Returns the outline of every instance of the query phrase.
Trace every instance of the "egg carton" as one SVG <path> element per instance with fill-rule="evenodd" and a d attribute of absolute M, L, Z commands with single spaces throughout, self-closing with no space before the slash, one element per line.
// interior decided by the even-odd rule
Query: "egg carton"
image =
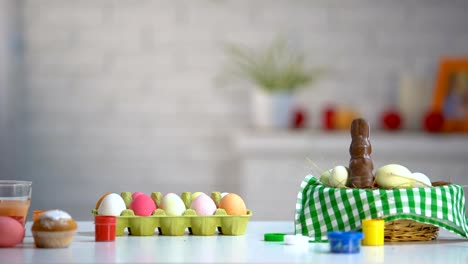
<path fill-rule="evenodd" d="M 228 215 L 224 209 L 218 208 L 213 215 L 205 216 L 199 216 L 194 209 L 186 209 L 181 216 L 171 216 L 167 215 L 164 209 L 159 208 L 162 200 L 162 192 L 152 192 L 151 197 L 158 207 L 151 216 L 138 216 L 129 208 L 132 201 L 132 192 L 122 192 L 121 195 L 126 205 L 126 210 L 122 211 L 121 215 L 117 216 L 116 229 L 116 236 L 123 236 L 127 228 L 128 234 L 134 236 L 150 236 L 154 235 L 158 229 L 159 235 L 172 236 L 185 236 L 187 229 L 189 234 L 199 236 L 211 236 L 216 234 L 217 232 L 222 235 L 231 235 L 235 236 L 245 234 L 248 223 L 252 213 L 249 209 L 245 215 Z M 192 194 L 184 191 L 180 197 L 184 203 L 186 208 L 190 208 Z M 217 207 L 221 198 L 221 192 L 212 192 L 211 197 L 215 202 Z M 96 208 L 91 210 L 94 216 L 98 215 L 98 210 Z"/>

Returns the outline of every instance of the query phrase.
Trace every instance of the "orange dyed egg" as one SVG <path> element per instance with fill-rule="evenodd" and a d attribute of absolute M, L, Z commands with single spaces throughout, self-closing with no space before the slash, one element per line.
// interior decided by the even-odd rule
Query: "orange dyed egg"
<path fill-rule="evenodd" d="M 245 215 L 247 212 L 246 206 L 242 198 L 238 195 L 233 193 L 229 193 L 222 198 L 219 204 L 219 208 L 224 209 L 228 215 Z"/>

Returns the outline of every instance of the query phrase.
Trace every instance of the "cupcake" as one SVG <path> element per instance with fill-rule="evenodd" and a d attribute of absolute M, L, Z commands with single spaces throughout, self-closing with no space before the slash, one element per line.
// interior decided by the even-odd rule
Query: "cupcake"
<path fill-rule="evenodd" d="M 38 220 L 34 222 L 31 229 L 36 247 L 43 248 L 61 248 L 68 247 L 72 241 L 77 228 L 77 224 L 68 213 L 60 210 L 48 210 L 50 211 L 45 211 L 39 216 Z"/>

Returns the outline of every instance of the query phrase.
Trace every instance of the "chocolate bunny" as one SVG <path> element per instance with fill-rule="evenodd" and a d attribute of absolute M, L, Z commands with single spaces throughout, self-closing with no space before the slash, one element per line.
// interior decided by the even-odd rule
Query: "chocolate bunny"
<path fill-rule="evenodd" d="M 350 177 L 349 184 L 351 188 L 369 188 L 373 187 L 373 182 L 374 178 L 373 173 L 373 162 L 370 155 L 372 151 L 372 147 L 369 140 L 370 130 L 368 122 L 365 119 L 359 118 L 352 121 L 350 133 L 351 132 L 352 141 L 349 150 L 351 157 L 349 165 L 349 171 Z"/>

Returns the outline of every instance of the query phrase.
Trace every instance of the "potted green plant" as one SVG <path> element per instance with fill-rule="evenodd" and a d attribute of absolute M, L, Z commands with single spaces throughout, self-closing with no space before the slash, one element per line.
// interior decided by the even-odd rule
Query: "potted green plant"
<path fill-rule="evenodd" d="M 296 91 L 303 88 L 310 87 L 323 73 L 322 69 L 309 67 L 306 62 L 306 56 L 300 51 L 292 49 L 288 46 L 285 40 L 281 38 L 277 38 L 266 49 L 255 49 L 245 46 L 237 44 L 226 44 L 225 49 L 229 62 L 224 72 L 233 77 L 247 80 L 255 85 L 252 98 L 252 106 L 253 122 L 257 127 L 276 128 L 286 128 L 289 126 L 293 108 L 294 100 L 293 96 Z"/>

